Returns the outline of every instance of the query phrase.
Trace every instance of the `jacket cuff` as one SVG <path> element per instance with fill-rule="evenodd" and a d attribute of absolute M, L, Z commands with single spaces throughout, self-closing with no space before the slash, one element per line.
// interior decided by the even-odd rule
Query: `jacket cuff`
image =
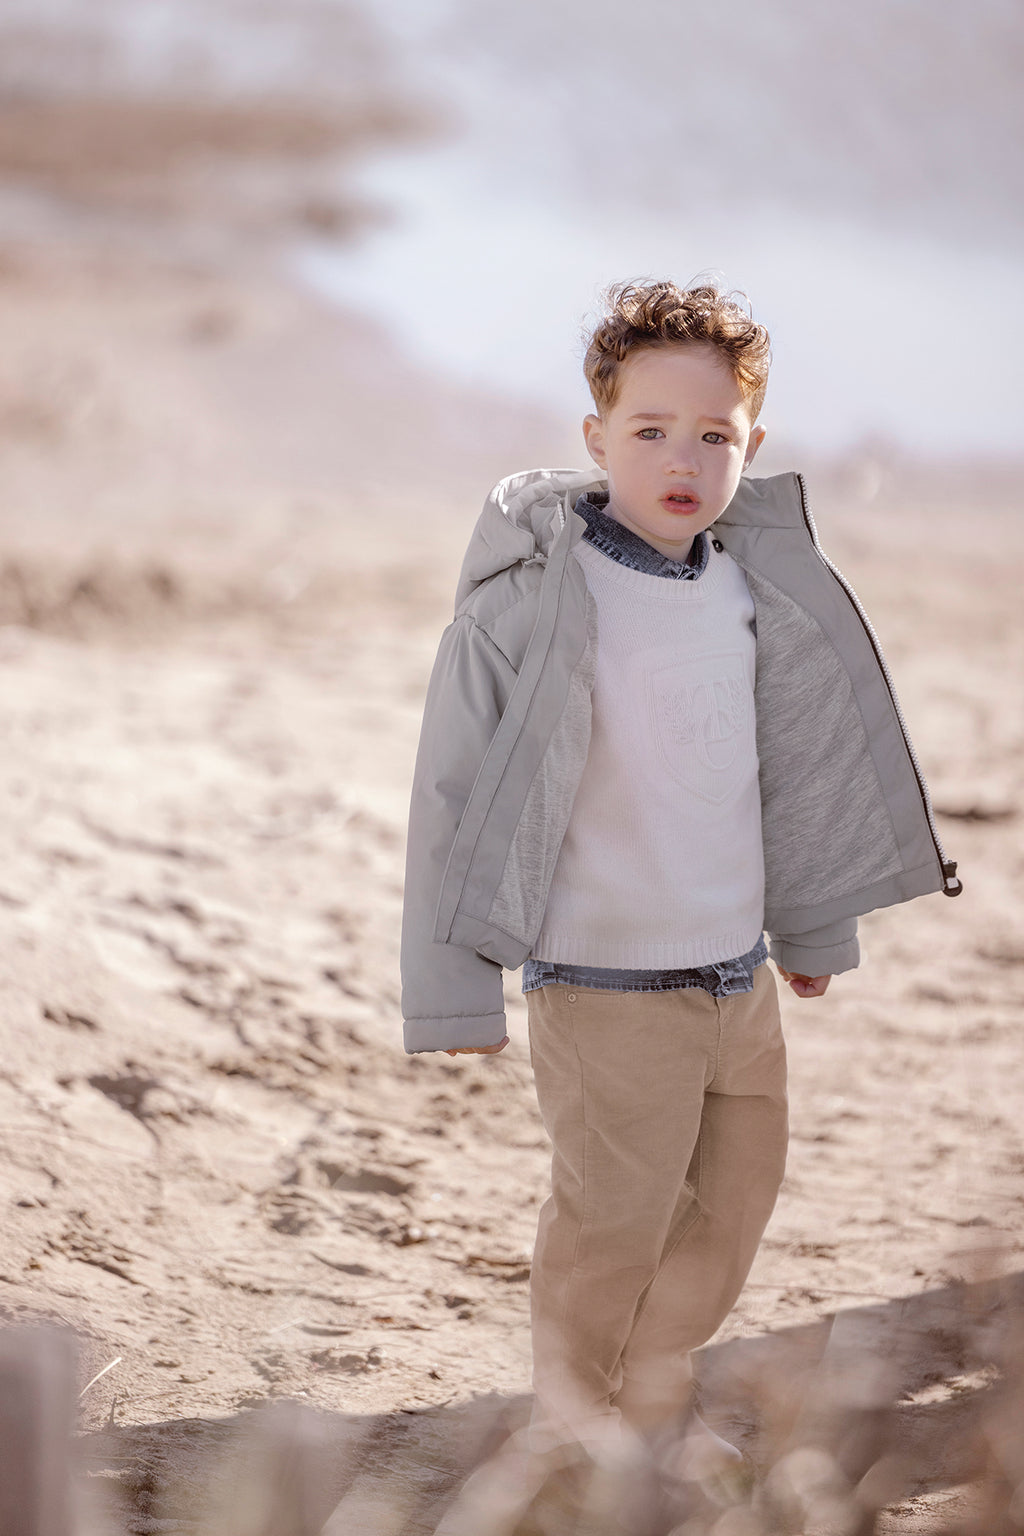
<path fill-rule="evenodd" d="M 404 1038 L 405 1050 L 407 1054 L 497 1045 L 507 1034 L 505 1012 L 498 1012 L 479 1016 L 458 1016 L 447 1018 L 410 1018 L 404 1022 Z"/>
<path fill-rule="evenodd" d="M 779 968 L 788 972 L 810 976 L 834 975 L 856 968 L 860 961 L 860 950 L 857 935 L 857 918 L 849 917 L 809 932 L 791 935 L 770 934 L 769 952 L 772 959 Z"/>

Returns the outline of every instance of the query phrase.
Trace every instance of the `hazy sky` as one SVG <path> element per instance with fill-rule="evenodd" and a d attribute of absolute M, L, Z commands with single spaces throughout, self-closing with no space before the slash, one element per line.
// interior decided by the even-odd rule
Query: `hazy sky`
<path fill-rule="evenodd" d="M 1024 11 L 1020 0 L 859 0 L 854 8 L 807 0 L 640 0 L 199 0 L 0 0 L 0 83 L 9 93 L 53 85 L 95 90 L 127 77 L 134 88 L 357 101 L 400 98 L 448 116 L 449 131 L 419 148 L 381 155 L 356 171 L 359 192 L 392 212 L 391 222 L 350 250 L 310 236 L 285 256 L 320 291 L 387 321 L 418 360 L 579 417 L 588 406 L 580 375 L 581 330 L 609 282 L 646 275 L 688 280 L 704 272 L 748 293 L 755 315 L 771 328 L 776 359 L 764 418 L 776 438 L 833 451 L 878 436 L 930 455 L 1023 454 L 1018 379 L 1024 344 Z M 343 201 L 353 173 L 339 171 Z"/>
<path fill-rule="evenodd" d="M 372 15 L 400 44 L 411 88 L 445 102 L 460 131 L 422 151 L 383 158 L 362 173 L 361 185 L 398 212 L 392 226 L 342 258 L 311 248 L 301 254 L 301 270 L 320 287 L 393 319 L 414 351 L 452 370 L 580 414 L 587 404 L 579 379 L 580 327 L 608 282 L 643 274 L 685 280 L 709 270 L 749 294 L 755 314 L 773 330 L 776 362 L 765 419 L 778 435 L 830 449 L 879 435 L 929 454 L 1018 453 L 1024 446 L 1015 408 L 1024 335 L 1024 163 L 1020 127 L 1024 23 L 1017 1 L 867 0 L 855 10 L 821 5 L 815 0 L 735 0 L 727 12 L 676 0 L 626 7 L 618 0 L 519 0 L 374 0 Z"/>

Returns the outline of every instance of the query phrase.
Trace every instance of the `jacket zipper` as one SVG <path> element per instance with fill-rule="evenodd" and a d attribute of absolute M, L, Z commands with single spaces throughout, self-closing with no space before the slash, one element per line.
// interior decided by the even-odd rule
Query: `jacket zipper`
<path fill-rule="evenodd" d="M 803 516 L 816 553 L 847 595 L 870 641 L 878 664 L 889 692 L 916 780 L 944 882 L 942 894 L 951 897 L 961 894 L 963 887 L 956 875 L 957 864 L 947 857 L 938 832 L 931 800 L 916 751 L 910 738 L 905 718 L 894 686 L 893 679 L 876 633 L 853 587 L 825 553 L 819 543 L 816 526 L 810 509 L 805 481 L 802 474 L 797 473 Z"/>

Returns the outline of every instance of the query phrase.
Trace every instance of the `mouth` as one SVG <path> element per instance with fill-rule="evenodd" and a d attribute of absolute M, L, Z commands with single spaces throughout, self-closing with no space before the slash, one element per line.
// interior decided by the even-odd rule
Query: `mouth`
<path fill-rule="evenodd" d="M 670 492 L 661 498 L 661 504 L 668 512 L 683 514 L 692 514 L 699 510 L 700 504 L 699 498 L 687 491 Z"/>

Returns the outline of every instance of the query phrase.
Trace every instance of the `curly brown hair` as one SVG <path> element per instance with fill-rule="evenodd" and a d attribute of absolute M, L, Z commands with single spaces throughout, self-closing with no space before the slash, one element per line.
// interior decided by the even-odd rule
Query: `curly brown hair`
<path fill-rule="evenodd" d="M 713 347 L 728 362 L 748 404 L 751 421 L 755 421 L 763 403 L 771 359 L 769 335 L 766 328 L 752 320 L 732 293 L 726 293 L 706 282 L 683 289 L 668 280 L 645 283 L 621 283 L 606 290 L 606 312 L 590 336 L 584 362 L 584 372 L 598 412 L 603 415 L 614 404 L 620 389 L 623 364 L 633 353 L 680 344 L 699 344 Z"/>

